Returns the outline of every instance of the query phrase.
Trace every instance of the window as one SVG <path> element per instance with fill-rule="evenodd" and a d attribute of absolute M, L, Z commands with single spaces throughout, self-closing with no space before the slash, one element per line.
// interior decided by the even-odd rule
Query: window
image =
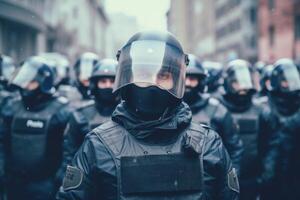
<path fill-rule="evenodd" d="M 275 1 L 277 0 L 268 0 L 268 4 L 269 10 L 271 10 L 275 9 Z"/>
<path fill-rule="evenodd" d="M 250 11 L 250 20 L 252 24 L 255 24 L 257 19 L 257 12 L 255 8 L 251 8 Z"/>
<path fill-rule="evenodd" d="M 275 37 L 275 28 L 273 25 L 269 27 L 269 45 L 272 46 L 274 45 Z"/>
<path fill-rule="evenodd" d="M 300 15 L 296 15 L 298 16 L 295 16 L 295 37 L 298 41 L 300 38 Z"/>

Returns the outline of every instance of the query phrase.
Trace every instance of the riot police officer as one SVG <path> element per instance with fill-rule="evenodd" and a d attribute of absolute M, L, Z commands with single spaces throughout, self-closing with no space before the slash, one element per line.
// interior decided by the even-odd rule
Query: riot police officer
<path fill-rule="evenodd" d="M 56 76 L 54 83 L 55 87 L 58 91 L 59 93 L 59 88 L 62 86 L 70 85 L 71 84 L 70 75 L 70 63 L 66 56 L 63 55 L 59 53 L 53 52 L 45 52 L 47 53 L 42 53 L 38 56 L 40 56 L 46 59 L 50 62 L 52 63 L 53 70 L 55 74 L 55 78 Z"/>
<path fill-rule="evenodd" d="M 263 153 L 263 170 L 262 177 L 265 184 L 262 191 L 261 198 L 263 200 L 285 199 L 292 200 L 300 198 L 299 186 L 300 174 L 299 170 L 300 166 L 300 163 L 298 158 L 300 149 L 299 150 L 300 99 L 300 71 L 291 59 L 280 59 L 275 64 L 270 79 L 270 84 L 268 85 L 268 89 L 270 96 L 270 104 L 272 105 L 272 109 L 268 112 L 264 112 L 264 128 L 261 137 Z"/>
<path fill-rule="evenodd" d="M 76 111 L 72 113 L 66 134 L 66 137 L 64 143 L 64 164 L 62 169 L 64 174 L 66 165 L 69 164 L 78 149 L 83 142 L 85 135 L 93 129 L 110 119 L 111 115 L 119 101 L 119 99 L 112 91 L 116 73 L 117 61 L 110 59 L 104 59 L 95 65 L 93 70 L 92 75 L 89 80 L 90 82 L 90 86 L 91 95 L 95 98 L 92 100 L 82 101 L 80 108 L 79 106 Z"/>
<path fill-rule="evenodd" d="M 184 93 L 185 71 L 188 60 L 176 38 L 169 33 L 151 32 L 143 32 L 133 35 L 118 54 L 118 68 L 114 87 L 114 91 L 120 93 L 124 101 L 119 104 L 112 115 L 112 119 L 98 127 L 88 134 L 83 144 L 75 156 L 72 165 L 68 167 L 62 186 L 57 199 L 186 199 L 236 199 L 239 191 L 238 182 L 235 171 L 232 167 L 230 159 L 218 135 L 213 131 L 191 121 L 192 114 L 188 106 L 181 100 Z"/>
<path fill-rule="evenodd" d="M 225 93 L 222 97 L 221 101 L 228 109 L 233 119 L 232 124 L 236 126 L 243 143 L 244 149 L 241 161 L 240 173 L 241 193 L 240 198 L 244 200 L 256 200 L 258 193 L 257 179 L 260 173 L 259 168 L 257 145 L 257 141 L 259 130 L 259 118 L 262 106 L 253 102 L 252 98 L 256 91 L 254 75 L 253 69 L 247 61 L 243 60 L 234 60 L 229 62 L 225 71 L 224 80 L 224 87 Z"/>
<path fill-rule="evenodd" d="M 89 85 L 89 78 L 91 77 L 92 71 L 95 65 L 99 60 L 99 57 L 95 54 L 90 52 L 86 52 L 85 54 L 84 52 L 76 62 L 74 66 L 75 73 L 76 79 L 76 86 L 82 97 L 79 99 L 89 99 L 91 98 L 90 94 Z"/>
<path fill-rule="evenodd" d="M 14 64 L 13 59 L 9 57 L 4 55 L 0 55 L 0 110 L 2 110 L 7 101 L 8 101 L 13 98 L 18 98 L 18 95 L 12 89 L 8 84 L 12 76 L 12 75 L 16 68 Z M 4 184 L 4 145 L 3 147 L 4 139 L 4 131 L 2 127 L 3 127 L 3 120 L 0 116 L 0 199 L 2 199 L 4 195 L 4 190 L 3 192 Z"/>
<path fill-rule="evenodd" d="M 261 89 L 259 93 L 260 97 L 267 96 L 268 96 L 268 91 L 267 86 L 271 83 L 269 83 L 270 81 L 270 77 L 272 73 L 272 71 L 274 67 L 273 65 L 269 65 L 265 66 L 262 70 L 261 68 L 260 82 L 260 85 Z"/>
<path fill-rule="evenodd" d="M 221 81 L 222 76 L 223 68 L 222 64 L 217 62 L 204 61 L 203 64 L 204 69 L 207 70 L 208 74 L 207 81 L 206 79 L 207 85 L 207 92 L 216 98 L 219 98 L 220 94 L 221 86 L 222 86 Z"/>
<path fill-rule="evenodd" d="M 52 70 L 41 57 L 34 56 L 27 59 L 16 74 L 12 80 L 12 84 L 19 88 L 21 96 L 21 100 L 11 102 L 6 104 L 1 114 L 4 121 L 2 128 L 5 130 L 5 149 L 7 186 L 7 192 L 8 200 L 31 199 L 52 199 L 57 189 L 57 185 L 56 172 L 61 163 L 62 151 L 63 133 L 69 117 L 70 113 L 67 100 L 54 95 L 55 90 L 53 86 L 54 78 Z"/>
<path fill-rule="evenodd" d="M 76 62 L 74 66 L 75 75 L 75 79 L 74 84 L 71 84 L 71 86 L 67 85 L 63 85 L 58 88 L 58 93 L 63 96 L 67 98 L 75 108 L 81 105 L 81 101 L 90 100 L 92 96 L 91 95 L 89 88 L 89 79 L 92 73 L 92 71 L 95 65 L 99 60 L 99 58 L 96 54 L 89 52 L 87 52 L 82 54 Z M 58 69 L 60 68 L 56 67 L 54 67 Z M 72 86 L 75 85 L 75 87 Z"/>
<path fill-rule="evenodd" d="M 184 101 L 187 102 L 191 109 L 193 114 L 193 120 L 200 123 L 205 124 L 211 127 L 219 133 L 236 169 L 239 170 L 240 162 L 243 149 L 241 140 L 237 134 L 236 129 L 232 122 L 232 118 L 230 114 L 224 106 L 216 99 L 211 96 L 205 92 L 207 85 L 207 74 L 204 69 L 202 65 L 194 55 L 189 54 L 189 67 L 187 68 L 186 75 Z"/>

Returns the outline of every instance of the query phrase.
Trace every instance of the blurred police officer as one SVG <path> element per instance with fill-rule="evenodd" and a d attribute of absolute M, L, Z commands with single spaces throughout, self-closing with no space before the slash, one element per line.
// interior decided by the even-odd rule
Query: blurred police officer
<path fill-rule="evenodd" d="M 9 82 L 16 68 L 12 58 L 9 57 L 4 55 L 0 55 L 0 110 L 2 110 L 4 106 L 9 100 L 13 98 L 17 98 L 18 96 L 15 91 L 13 91 L 12 87 L 9 86 Z M 4 148 L 3 143 L 4 145 L 4 133 L 3 124 L 3 120 L 0 116 L 0 199 L 2 199 L 4 195 L 4 189 L 3 191 L 4 185 L 4 163 L 5 159 L 4 158 Z"/>
<path fill-rule="evenodd" d="M 193 121 L 201 123 L 210 126 L 219 133 L 236 169 L 239 170 L 240 162 L 243 149 L 242 147 L 242 143 L 238 135 L 235 127 L 232 122 L 232 118 L 230 114 L 227 110 L 217 99 L 213 98 L 205 92 L 207 85 L 207 75 L 202 65 L 194 55 L 189 54 L 189 65 L 187 69 L 186 75 L 184 101 L 190 106 L 193 116 Z"/>
<path fill-rule="evenodd" d="M 66 134 L 66 137 L 64 143 L 64 165 L 62 169 L 64 174 L 66 164 L 70 164 L 70 162 L 78 149 L 83 142 L 85 135 L 93 129 L 110 119 L 111 115 L 119 101 L 118 97 L 113 93 L 113 85 L 115 80 L 117 61 L 110 59 L 104 59 L 95 65 L 93 70 L 92 75 L 89 80 L 90 82 L 89 88 L 90 86 L 91 95 L 95 98 L 92 100 L 82 102 L 80 107 L 78 107 L 76 111 L 72 113 Z"/>
<path fill-rule="evenodd" d="M 40 199 L 38 200 L 52 199 L 57 189 L 56 176 L 56 172 L 61 163 L 62 151 L 63 133 L 69 117 L 68 103 L 66 99 L 55 96 L 53 85 L 54 79 L 53 72 L 45 60 L 40 57 L 30 57 L 23 64 L 12 80 L 12 84 L 18 87 L 22 98 L 19 100 L 7 103 L 1 114 L 4 120 L 3 127 L 5 135 L 5 151 L 8 200 L 31 199 Z"/>
<path fill-rule="evenodd" d="M 208 61 L 204 61 L 203 64 L 204 69 L 208 72 L 208 75 L 206 80 L 207 88 L 207 92 L 212 96 L 218 98 L 219 98 L 221 89 L 220 87 L 222 86 L 221 81 L 223 69 L 223 67 L 221 63 Z"/>
<path fill-rule="evenodd" d="M 72 165 L 68 167 L 63 184 L 58 195 L 58 199 L 186 199 L 236 199 L 239 191 L 237 177 L 235 171 L 232 167 L 230 159 L 218 135 L 211 130 L 191 121 L 192 114 L 188 106 L 181 101 L 184 93 L 185 73 L 186 65 L 188 60 L 177 40 L 170 33 L 148 32 L 142 32 L 134 35 L 118 53 L 118 59 L 119 63 L 114 90 L 120 92 L 124 101 L 118 105 L 112 116 L 112 120 L 98 127 L 88 134 L 82 146 L 75 156 Z"/>
<path fill-rule="evenodd" d="M 291 59 L 280 59 L 274 64 L 274 68 L 271 75 L 268 90 L 270 94 L 270 104 L 272 105 L 272 109 L 268 112 L 264 112 L 264 129 L 261 136 L 263 155 L 263 168 L 264 170 L 261 177 L 265 184 L 262 191 L 261 199 L 266 200 L 273 199 L 285 199 L 292 200 L 300 198 L 300 192 L 299 188 L 300 182 L 300 167 L 299 154 L 300 150 L 299 146 L 300 136 L 299 138 L 300 122 L 300 71 Z"/>
<path fill-rule="evenodd" d="M 74 66 L 76 80 L 76 84 L 75 82 L 77 88 L 80 93 L 81 97 L 79 97 L 79 99 L 84 99 L 82 100 L 91 99 L 91 97 L 89 87 L 90 82 L 89 81 L 90 76 L 91 78 L 92 71 L 94 67 L 99 60 L 99 59 L 98 55 L 95 54 L 90 52 L 86 52 L 85 54 L 84 52 L 76 62 Z"/>
<path fill-rule="evenodd" d="M 73 107 L 78 107 L 81 105 L 81 101 L 89 100 L 92 98 L 91 93 L 89 89 L 89 79 L 92 73 L 92 71 L 95 65 L 99 60 L 99 58 L 96 54 L 89 52 L 85 52 L 79 57 L 74 66 L 75 76 L 75 80 L 70 81 L 70 85 L 65 85 L 68 78 L 63 75 L 69 74 L 69 69 L 64 64 L 63 66 L 64 62 L 60 63 L 62 66 L 58 65 L 54 63 L 54 67 L 56 74 L 60 74 L 61 78 L 58 77 L 56 80 L 56 87 L 58 87 L 58 93 L 65 97 L 69 100 Z"/>
<path fill-rule="evenodd" d="M 234 60 L 229 62 L 225 71 L 224 80 L 224 87 L 225 93 L 221 101 L 228 109 L 233 119 L 232 124 L 237 127 L 238 133 L 242 140 L 244 148 L 244 150 L 241 161 L 240 173 L 241 193 L 241 199 L 246 200 L 256 200 L 258 193 L 258 186 L 257 179 L 259 175 L 258 148 L 257 140 L 259 131 L 259 118 L 262 108 L 260 105 L 253 102 L 252 98 L 256 91 L 255 82 L 259 80 L 254 78 L 255 74 L 254 70 L 246 60 Z"/>

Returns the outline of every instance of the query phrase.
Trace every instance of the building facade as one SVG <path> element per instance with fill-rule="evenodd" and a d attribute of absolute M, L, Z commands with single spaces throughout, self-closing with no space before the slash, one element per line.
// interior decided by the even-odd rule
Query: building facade
<path fill-rule="evenodd" d="M 256 62 L 258 53 L 257 50 L 257 0 L 217 0 L 215 9 L 216 33 L 216 49 L 215 56 L 218 61 L 228 61 L 237 58 L 247 59 L 251 62 Z"/>
<path fill-rule="evenodd" d="M 170 3 L 170 8 L 168 12 L 167 13 L 167 29 L 176 36 L 176 37 L 180 42 L 182 44 L 183 48 L 186 52 L 192 53 L 193 51 L 193 46 L 191 40 L 193 33 L 193 17 L 192 19 L 193 6 L 195 2 L 195 0 L 184 1 L 180 0 L 171 0 Z"/>
<path fill-rule="evenodd" d="M 190 52 L 204 59 L 212 59 L 223 62 L 236 58 L 241 58 L 249 60 L 253 62 L 257 60 L 257 0 L 217 0 L 213 1 L 209 0 L 193 0 L 187 1 L 173 0 L 168 14 L 168 26 L 169 30 L 179 37 Z"/>
<path fill-rule="evenodd" d="M 260 21 L 259 26 L 259 59 L 266 62 L 273 62 L 278 59 L 283 57 L 292 58 L 299 61 L 300 59 L 300 0 L 287 0 L 283 1 L 279 0 L 259 0 L 259 17 Z"/>
<path fill-rule="evenodd" d="M 48 9 L 45 14 L 45 20 L 48 24 L 47 39 L 47 51 L 54 51 L 62 53 L 68 56 L 74 62 L 79 56 L 79 55 L 86 51 L 90 51 L 95 53 L 102 57 L 106 57 L 108 52 L 107 51 L 108 46 L 107 42 L 109 21 L 104 8 L 104 1 L 100 0 L 67 0 L 63 1 L 57 0 L 48 0 L 47 5 Z"/>
<path fill-rule="evenodd" d="M 107 39 L 109 35 L 107 31 L 109 24 L 109 20 L 105 11 L 105 7 L 104 0 L 21 0 L 0 0 L 0 53 L 8 55 L 14 58 L 18 63 L 30 56 L 38 54 L 46 51 L 51 52 L 55 51 L 63 54 L 70 58 L 72 62 L 82 53 L 86 51 L 91 51 L 98 54 L 101 57 L 106 57 L 111 51 Z"/>
<path fill-rule="evenodd" d="M 45 31 L 47 26 L 43 19 L 43 12 L 45 5 L 45 0 L 24 0 L 20 1 L 16 0 L 0 0 L 0 53 L 10 56 L 18 63 L 39 51 L 43 51 L 45 47 L 44 39 L 45 39 L 43 35 Z"/>

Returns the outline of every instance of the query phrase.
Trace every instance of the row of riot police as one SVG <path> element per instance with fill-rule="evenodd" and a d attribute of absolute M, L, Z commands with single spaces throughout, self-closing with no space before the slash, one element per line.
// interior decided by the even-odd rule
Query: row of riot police
<path fill-rule="evenodd" d="M 299 95 L 300 87 L 299 68 L 291 61 L 286 59 L 280 60 L 272 66 L 264 67 L 261 74 L 261 91 L 257 91 L 259 81 L 256 70 L 246 60 L 233 60 L 223 68 L 218 65 L 211 66 L 207 63 L 201 63 L 194 55 L 185 55 L 177 39 L 169 33 L 142 32 L 133 36 L 117 54 L 118 62 L 109 59 L 99 60 L 98 56 L 92 53 L 83 53 L 74 66 L 76 78 L 74 86 L 66 85 L 71 80 L 58 78 L 59 74 L 67 74 L 66 65 L 45 54 L 28 58 L 11 78 L 7 78 L 1 92 L 1 97 L 0 138 L 0 183 L 4 189 L 8 199 L 54 199 L 58 188 L 57 199 L 236 199 L 276 199 L 297 199 L 298 170 L 297 153 L 297 131 L 299 127 Z M 1 78 L 8 68 L 1 56 Z M 224 82 L 220 88 L 220 76 Z M 12 89 L 19 90 L 19 94 Z"/>
<path fill-rule="evenodd" d="M 116 71 L 117 64 L 115 60 L 107 59 L 99 60 L 95 54 L 85 53 L 78 60 L 75 67 L 77 77 L 76 82 L 78 90 L 67 84 L 66 76 L 58 81 L 59 71 L 66 75 L 65 67 L 47 55 L 32 56 L 24 61 L 21 66 L 16 68 L 11 58 L 1 55 L 0 70 L 1 79 L 0 110 L 1 114 L 0 123 L 0 199 L 16 200 L 25 199 L 55 199 L 55 195 L 62 181 L 67 162 L 75 153 L 84 139 L 84 134 L 105 121 L 111 114 L 118 100 L 112 93 L 112 87 Z M 73 98 L 64 98 L 69 95 Z"/>
<path fill-rule="evenodd" d="M 297 142 L 299 129 L 300 117 L 300 89 L 299 66 L 295 65 L 291 59 L 281 59 L 272 65 L 266 65 L 261 71 L 259 80 L 257 69 L 253 67 L 246 60 L 234 60 L 228 63 L 223 72 L 223 86 L 215 96 L 217 100 L 204 94 L 207 73 L 199 61 L 189 63 L 193 65 L 187 68 L 186 91 L 184 98 L 191 108 L 193 113 L 193 119 L 202 123 L 207 123 L 219 133 L 231 157 L 233 164 L 237 164 L 239 171 L 239 177 L 241 190 L 240 195 L 240 199 L 253 200 L 259 198 L 263 200 L 280 199 L 288 199 L 295 200 L 300 198 L 299 194 L 299 163 L 295 156 L 299 151 Z M 241 141 L 241 148 L 237 148 L 238 139 L 229 141 L 235 143 L 236 149 L 243 149 L 236 154 L 231 151 L 234 145 L 228 145 L 222 131 L 228 130 L 231 126 L 231 133 L 235 130 L 234 137 L 238 137 Z M 221 129 L 216 125 L 214 114 L 218 117 L 222 116 L 218 111 L 217 106 L 212 106 L 210 102 L 214 102 L 214 105 L 223 105 L 225 112 L 229 113 L 230 120 L 221 120 L 225 125 L 226 129 Z M 239 163 L 235 163 L 235 155 L 238 155 L 238 159 Z M 261 89 L 257 90 L 259 82 Z"/>

